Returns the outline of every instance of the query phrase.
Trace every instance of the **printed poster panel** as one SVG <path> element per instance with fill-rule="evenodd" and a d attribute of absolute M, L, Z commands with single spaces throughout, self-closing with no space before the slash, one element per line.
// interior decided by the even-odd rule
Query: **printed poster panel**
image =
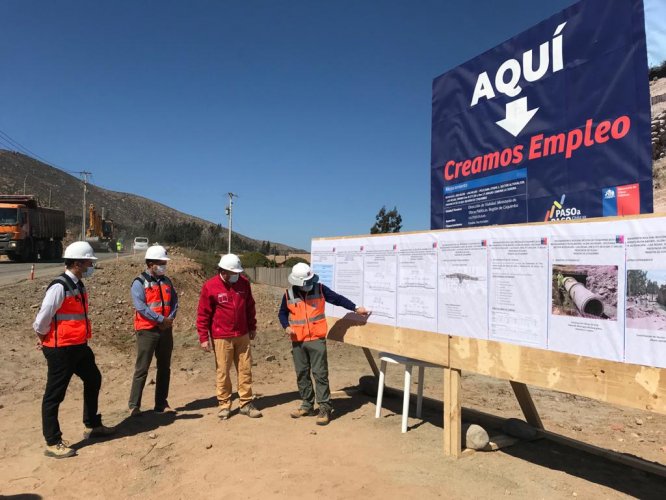
<path fill-rule="evenodd" d="M 549 348 L 553 350 L 616 361 L 624 360 L 624 236 L 621 225 L 614 223 L 556 225 L 552 227 L 550 279 Z"/>
<path fill-rule="evenodd" d="M 437 332 L 437 242 L 434 234 L 425 234 L 403 235 L 397 237 L 398 261 L 398 271 L 397 326 L 433 332 Z"/>
<path fill-rule="evenodd" d="M 451 232 L 437 233 L 438 275 L 438 331 L 445 334 L 484 339 L 488 339 L 488 231 L 466 231 L 458 233 Z"/>
<path fill-rule="evenodd" d="M 335 282 L 334 282 L 336 262 L 336 244 L 337 240 L 312 240 L 311 249 L 311 265 L 313 272 L 319 276 L 319 282 L 331 289 L 335 290 Z M 335 307 L 326 302 L 326 307 L 325 311 L 327 316 L 333 315 Z"/>
<path fill-rule="evenodd" d="M 367 239 L 364 250 L 364 273 L 363 288 L 364 306 L 372 312 L 367 322 L 393 326 L 397 325 L 397 264 L 398 260 L 397 237 L 376 237 Z"/>
<path fill-rule="evenodd" d="M 609 360 L 666 368 L 666 217 L 653 217 L 644 219 L 529 226 L 492 227 L 474 230 L 312 241 L 312 264 L 322 283 L 373 311 L 368 322 L 466 337 L 478 338 Z M 326 313 L 336 318 L 347 314 L 346 310 L 331 312 Z"/>
<path fill-rule="evenodd" d="M 357 307 L 363 305 L 363 275 L 364 271 L 363 260 L 364 239 L 344 239 L 337 242 L 335 254 L 336 260 L 334 277 L 335 287 L 334 291 L 355 303 Z M 334 306 L 330 316 L 340 318 L 354 311 L 348 310 L 338 306 Z"/>
<path fill-rule="evenodd" d="M 641 231 L 637 224 L 629 222 L 625 239 L 626 251 L 626 285 L 625 360 L 630 363 L 666 368 L 666 225 L 664 219 L 655 219 L 649 226 L 649 231 Z"/>
<path fill-rule="evenodd" d="M 489 289 L 489 339 L 545 349 L 547 345 L 548 258 L 548 227 L 525 228 L 494 228 L 489 239 L 490 284 Z"/>

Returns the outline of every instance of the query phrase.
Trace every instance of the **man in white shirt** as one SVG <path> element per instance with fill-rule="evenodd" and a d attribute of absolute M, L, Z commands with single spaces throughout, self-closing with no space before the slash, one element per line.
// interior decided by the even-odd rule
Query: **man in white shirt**
<path fill-rule="evenodd" d="M 91 276 L 94 270 L 93 261 L 96 260 L 92 247 L 86 242 L 79 241 L 73 243 L 67 247 L 64 254 L 66 271 L 55 279 L 48 287 L 40 309 L 33 325 L 38 338 L 38 345 L 47 360 L 47 381 L 42 403 L 42 424 L 46 445 L 45 455 L 54 458 L 64 458 L 76 455 L 76 451 L 63 441 L 58 419 L 58 412 L 60 404 L 64 399 L 71 376 L 75 374 L 83 381 L 84 389 L 83 422 L 85 427 L 83 434 L 84 439 L 109 435 L 116 429 L 104 426 L 98 413 L 98 398 L 102 377 L 96 364 L 94 354 L 86 342 L 92 336 L 90 322 L 88 318 L 88 296 L 82 278 Z"/>

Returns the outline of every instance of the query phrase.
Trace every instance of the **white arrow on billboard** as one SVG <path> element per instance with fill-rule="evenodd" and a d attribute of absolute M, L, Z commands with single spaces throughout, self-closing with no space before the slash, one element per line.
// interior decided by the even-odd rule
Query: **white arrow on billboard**
<path fill-rule="evenodd" d="M 522 131 L 539 109 L 538 107 L 528 111 L 527 97 L 523 97 L 521 98 L 506 104 L 506 118 L 495 123 L 497 124 L 515 137 Z"/>

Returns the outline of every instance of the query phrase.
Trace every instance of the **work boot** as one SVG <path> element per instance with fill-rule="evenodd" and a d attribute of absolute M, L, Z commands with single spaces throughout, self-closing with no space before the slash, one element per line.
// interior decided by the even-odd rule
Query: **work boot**
<path fill-rule="evenodd" d="M 222 420 L 226 420 L 229 419 L 230 415 L 230 409 L 228 408 L 221 408 L 218 413 L 218 417 Z"/>
<path fill-rule="evenodd" d="M 111 435 L 116 431 L 115 427 L 108 427 L 101 424 L 93 428 L 85 427 L 83 434 L 83 439 L 87 439 L 99 437 L 105 437 Z"/>
<path fill-rule="evenodd" d="M 316 414 L 315 410 L 312 408 L 306 408 L 300 407 L 294 411 L 293 410 L 290 414 L 291 418 L 297 419 L 298 418 L 309 416 L 315 416 Z"/>
<path fill-rule="evenodd" d="M 249 403 L 240 408 L 239 413 L 243 415 L 245 415 L 251 418 L 258 418 L 262 417 L 262 413 L 251 403 Z"/>
<path fill-rule="evenodd" d="M 176 413 L 176 410 L 167 405 L 167 406 L 160 408 L 154 408 L 154 411 L 157 413 Z"/>
<path fill-rule="evenodd" d="M 328 407 L 324 406 L 320 406 L 318 415 L 316 420 L 316 424 L 323 426 L 328 425 L 331 419 L 332 409 Z"/>
<path fill-rule="evenodd" d="M 134 407 L 129 409 L 129 416 L 132 417 L 139 416 L 141 415 L 141 411 L 139 407 Z"/>
<path fill-rule="evenodd" d="M 76 450 L 70 448 L 68 443 L 62 440 L 55 444 L 51 446 L 47 445 L 43 455 L 54 458 L 58 459 L 71 457 L 77 455 Z"/>

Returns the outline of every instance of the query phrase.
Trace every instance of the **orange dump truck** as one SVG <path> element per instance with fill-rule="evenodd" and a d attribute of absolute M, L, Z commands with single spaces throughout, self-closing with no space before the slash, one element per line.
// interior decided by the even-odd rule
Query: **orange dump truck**
<path fill-rule="evenodd" d="M 63 247 L 62 242 L 65 235 L 65 214 L 62 210 L 40 207 L 35 197 L 31 195 L 0 195 L 0 255 L 7 255 L 11 260 L 20 261 L 28 261 L 40 258 L 46 260 L 62 258 Z"/>

